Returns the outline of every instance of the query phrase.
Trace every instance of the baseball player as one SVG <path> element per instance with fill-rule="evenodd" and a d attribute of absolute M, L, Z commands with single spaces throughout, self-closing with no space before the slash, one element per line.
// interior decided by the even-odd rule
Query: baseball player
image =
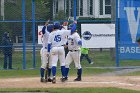
<path fill-rule="evenodd" d="M 42 39 L 42 47 L 40 51 L 41 59 L 41 66 L 40 70 L 41 80 L 39 81 L 43 82 L 47 81 L 51 82 L 51 77 L 50 79 L 51 71 L 51 65 L 50 64 L 51 64 L 49 61 L 49 66 L 50 65 L 48 69 L 48 80 L 45 80 L 44 77 L 44 73 L 48 62 L 48 58 L 47 53 L 48 55 L 47 50 L 47 45 L 50 31 L 52 30 L 52 26 L 50 25 L 48 25 L 47 21 L 45 25 L 42 29 L 42 35 L 43 33 L 42 37 L 43 41 Z"/>
<path fill-rule="evenodd" d="M 75 64 L 75 66 L 77 69 L 77 78 L 73 80 L 76 81 L 81 81 L 82 69 L 80 62 L 80 57 L 81 53 L 80 50 L 80 46 L 82 46 L 82 42 L 79 35 L 76 31 L 76 24 L 73 24 L 73 27 L 71 29 L 71 35 L 68 36 L 68 47 L 69 51 L 66 57 L 66 77 L 65 78 L 67 81 L 68 77 L 69 70 L 69 66 L 73 60 Z"/>
<path fill-rule="evenodd" d="M 64 43 L 65 39 L 64 37 L 70 34 L 70 31 L 68 30 L 61 30 L 61 31 L 59 30 L 60 26 L 61 25 L 57 22 L 55 22 L 54 25 L 54 30 L 50 33 L 48 41 L 48 53 L 50 54 L 52 66 L 52 74 L 53 76 L 52 83 L 56 83 L 56 72 L 57 62 L 59 58 L 61 69 L 62 77 L 61 81 L 64 82 L 65 78 L 65 58 Z"/>
<path fill-rule="evenodd" d="M 65 58 L 68 53 L 68 49 L 67 44 L 66 46 L 68 36 L 64 36 L 63 38 L 65 39 L 63 40 L 64 44 L 65 56 Z M 64 22 L 63 25 L 60 26 L 60 30 L 66 30 L 68 28 L 66 27 L 68 24 L 68 22 Z M 64 26 L 65 26 L 65 27 L 64 28 Z M 69 31 L 69 28 L 68 29 Z"/>

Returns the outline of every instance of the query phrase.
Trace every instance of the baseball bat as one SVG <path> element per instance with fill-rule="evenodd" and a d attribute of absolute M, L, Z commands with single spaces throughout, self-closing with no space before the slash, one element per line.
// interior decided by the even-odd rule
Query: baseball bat
<path fill-rule="evenodd" d="M 48 56 L 48 61 L 45 71 L 45 79 L 47 83 L 48 81 L 48 74 L 49 62 L 49 58 Z"/>

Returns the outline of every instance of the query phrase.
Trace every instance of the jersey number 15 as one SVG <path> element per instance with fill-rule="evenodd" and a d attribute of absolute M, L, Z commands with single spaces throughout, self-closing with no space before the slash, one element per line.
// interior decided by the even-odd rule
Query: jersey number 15
<path fill-rule="evenodd" d="M 54 41 L 59 42 L 61 41 L 61 36 L 60 35 L 56 35 L 54 39 Z"/>

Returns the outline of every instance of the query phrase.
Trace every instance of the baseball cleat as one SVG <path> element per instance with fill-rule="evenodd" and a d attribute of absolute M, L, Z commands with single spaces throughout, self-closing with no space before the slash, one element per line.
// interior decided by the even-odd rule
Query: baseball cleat
<path fill-rule="evenodd" d="M 65 80 L 68 80 L 68 77 L 65 77 Z"/>
<path fill-rule="evenodd" d="M 52 82 L 52 79 L 50 78 L 48 78 L 48 82 Z"/>
<path fill-rule="evenodd" d="M 46 79 L 42 78 L 41 77 L 40 82 L 45 82 L 45 80 Z"/>
<path fill-rule="evenodd" d="M 56 79 L 57 78 L 53 77 L 52 82 L 53 84 L 56 83 Z"/>
<path fill-rule="evenodd" d="M 93 62 L 89 63 L 91 64 L 95 63 Z"/>
<path fill-rule="evenodd" d="M 65 82 L 66 80 L 66 78 L 64 77 L 60 79 L 62 81 L 60 82 Z"/>
<path fill-rule="evenodd" d="M 75 81 L 81 81 L 81 78 L 77 78 L 75 79 L 73 80 Z"/>

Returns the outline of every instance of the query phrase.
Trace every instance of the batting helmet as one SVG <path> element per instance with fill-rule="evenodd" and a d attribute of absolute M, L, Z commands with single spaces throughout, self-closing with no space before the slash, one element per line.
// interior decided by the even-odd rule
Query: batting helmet
<path fill-rule="evenodd" d="M 59 29 L 60 27 L 60 22 L 56 21 L 58 22 L 54 22 L 54 29 Z"/>
<path fill-rule="evenodd" d="M 47 31 L 52 32 L 54 28 L 54 26 L 52 25 L 48 25 L 47 27 Z"/>

